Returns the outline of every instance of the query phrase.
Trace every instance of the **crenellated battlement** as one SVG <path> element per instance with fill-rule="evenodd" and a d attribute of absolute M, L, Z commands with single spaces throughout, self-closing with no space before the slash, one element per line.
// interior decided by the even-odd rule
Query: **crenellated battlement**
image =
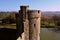
<path fill-rule="evenodd" d="M 29 10 L 28 13 L 28 18 L 30 19 L 35 18 L 39 18 L 40 16 L 40 10 Z"/>

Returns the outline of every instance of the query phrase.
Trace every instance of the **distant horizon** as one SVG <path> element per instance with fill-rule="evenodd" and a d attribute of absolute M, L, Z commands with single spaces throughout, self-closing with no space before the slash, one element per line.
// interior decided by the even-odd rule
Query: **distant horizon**
<path fill-rule="evenodd" d="M 1 12 L 19 12 L 19 10 L 17 11 L 0 11 Z M 60 12 L 60 11 L 40 11 L 43 12 Z"/>
<path fill-rule="evenodd" d="M 43 11 L 60 11 L 60 0 L 0 0 L 0 11 L 18 11 L 20 9 L 20 5 L 29 5 L 29 9 L 37 9 Z"/>

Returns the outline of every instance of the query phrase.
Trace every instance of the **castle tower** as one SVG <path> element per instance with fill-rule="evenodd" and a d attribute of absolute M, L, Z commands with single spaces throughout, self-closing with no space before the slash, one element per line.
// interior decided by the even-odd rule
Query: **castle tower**
<path fill-rule="evenodd" d="M 28 14 L 29 24 L 29 40 L 40 40 L 40 35 L 39 37 L 40 31 L 40 11 L 38 10 L 29 10 Z"/>
<path fill-rule="evenodd" d="M 16 20 L 17 18 L 16 23 L 16 28 L 18 32 L 19 36 L 23 37 L 22 36 L 23 31 L 24 33 L 24 40 L 29 40 L 29 27 L 28 14 L 27 15 L 28 7 L 30 6 L 20 6 L 20 9 L 18 14 L 16 14 Z"/>
<path fill-rule="evenodd" d="M 23 19 L 24 31 L 24 40 L 29 40 L 29 23 L 28 18 L 28 14 L 27 14 L 29 6 L 20 6 L 21 10 L 21 12 L 23 15 L 22 19 L 23 17 Z"/>
<path fill-rule="evenodd" d="M 41 14 L 39 10 L 31 10 L 27 9 L 30 7 L 28 6 L 20 6 L 20 9 L 18 14 L 16 14 L 16 20 L 17 18 L 16 23 L 17 26 L 16 27 L 19 34 L 21 36 L 24 31 L 24 40 L 40 40 L 40 35 L 39 37 L 40 31 L 40 15 L 41 17 L 40 13 Z"/>

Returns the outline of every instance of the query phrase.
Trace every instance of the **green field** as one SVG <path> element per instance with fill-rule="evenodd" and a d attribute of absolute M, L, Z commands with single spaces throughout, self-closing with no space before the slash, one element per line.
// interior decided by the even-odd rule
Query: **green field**
<path fill-rule="evenodd" d="M 16 29 L 16 26 L 12 25 L 0 25 L 0 28 L 7 28 Z"/>

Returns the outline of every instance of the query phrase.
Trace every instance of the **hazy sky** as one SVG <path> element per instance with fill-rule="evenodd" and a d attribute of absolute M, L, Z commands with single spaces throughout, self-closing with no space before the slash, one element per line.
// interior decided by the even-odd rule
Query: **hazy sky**
<path fill-rule="evenodd" d="M 38 9 L 42 11 L 60 11 L 60 0 L 0 0 L 0 11 L 17 11 L 21 8 L 18 7 L 21 5 L 29 5 L 29 8 L 32 9 Z"/>

